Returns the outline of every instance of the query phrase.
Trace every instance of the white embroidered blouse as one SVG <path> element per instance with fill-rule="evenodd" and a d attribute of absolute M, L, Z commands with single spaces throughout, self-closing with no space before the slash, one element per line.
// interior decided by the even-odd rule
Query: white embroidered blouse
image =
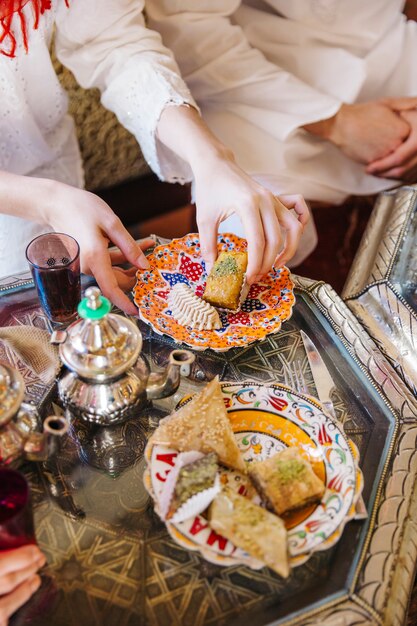
<path fill-rule="evenodd" d="M 167 105 L 186 103 L 196 106 L 180 75 L 172 55 L 163 45 L 159 35 L 146 28 L 143 16 L 144 0 L 72 0 L 68 9 L 63 0 L 53 0 L 51 11 L 44 12 L 37 31 L 28 26 L 29 50 L 26 54 L 21 40 L 17 35 L 18 45 L 15 59 L 0 55 L 0 170 L 28 176 L 46 177 L 77 186 L 83 186 L 83 171 L 72 119 L 67 113 L 67 97 L 56 76 L 50 58 L 49 48 L 54 27 L 57 56 L 74 74 L 79 83 L 85 88 L 96 87 L 101 90 L 103 104 L 117 115 L 122 124 L 135 135 L 150 166 L 161 178 L 170 181 L 191 179 L 191 173 L 187 164 L 159 142 L 156 135 L 156 127 L 162 111 Z M 0 276 L 26 270 L 27 266 L 24 254 L 25 246 L 34 236 L 51 229 L 32 222 L 0 213 Z M 29 26 L 33 19 L 29 2 L 24 9 Z"/>

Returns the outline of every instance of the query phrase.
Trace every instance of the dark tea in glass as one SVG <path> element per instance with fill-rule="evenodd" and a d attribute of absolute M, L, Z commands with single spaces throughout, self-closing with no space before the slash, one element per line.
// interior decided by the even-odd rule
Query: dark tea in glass
<path fill-rule="evenodd" d="M 57 323 L 69 323 L 77 317 L 77 307 L 81 298 L 80 263 L 79 245 L 75 239 L 68 235 L 60 233 L 47 233 L 34 239 L 28 246 L 26 250 L 26 256 L 29 263 L 42 308 L 50 320 Z"/>
<path fill-rule="evenodd" d="M 33 522 L 33 518 L 29 486 L 27 482 L 23 476 L 15 470 L 5 468 L 0 470 L 0 551 L 10 550 L 24 545 L 36 543 Z"/>

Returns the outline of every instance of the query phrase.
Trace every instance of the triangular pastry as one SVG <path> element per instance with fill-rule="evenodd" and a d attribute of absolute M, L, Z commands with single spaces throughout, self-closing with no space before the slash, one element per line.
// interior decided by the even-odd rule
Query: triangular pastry
<path fill-rule="evenodd" d="M 212 452 L 216 453 L 220 463 L 234 469 L 245 472 L 246 468 L 232 430 L 225 406 L 220 385 L 217 376 L 198 394 L 188 403 L 177 411 L 161 421 L 159 426 L 151 438 L 152 443 L 172 447 L 182 452 L 194 450 L 206 454 Z"/>
<path fill-rule="evenodd" d="M 290 570 L 288 557 L 287 536 L 285 525 L 280 518 L 244 497 L 234 493 L 229 489 L 224 489 L 214 500 L 210 506 L 208 515 L 211 527 L 218 533 L 231 541 L 236 546 L 244 550 L 257 559 L 267 565 L 284 578 L 288 577 Z"/>

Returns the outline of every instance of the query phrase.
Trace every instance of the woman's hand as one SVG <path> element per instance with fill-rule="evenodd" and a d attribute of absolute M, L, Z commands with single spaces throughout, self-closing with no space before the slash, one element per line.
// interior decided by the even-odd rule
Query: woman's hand
<path fill-rule="evenodd" d="M 82 272 L 93 275 L 105 296 L 128 314 L 137 315 L 136 308 L 123 291 L 133 287 L 136 268 L 148 268 L 149 264 L 143 251 L 155 243 L 151 238 L 143 240 L 140 244 L 136 243 L 124 227 L 121 221 L 104 201 L 94 194 L 53 180 L 23 176 L 0 171 L 0 210 L 15 216 L 49 225 L 57 232 L 67 233 L 75 238 L 80 245 L 81 265 Z M 133 268 L 125 270 L 115 266 L 127 262 L 131 263 Z M 110 252 L 108 248 L 109 242 L 114 243 L 118 250 Z"/>
<path fill-rule="evenodd" d="M 202 255 L 209 267 L 217 257 L 217 235 L 219 223 L 234 212 L 239 216 L 243 224 L 248 244 L 248 259 L 247 278 L 249 283 L 253 283 L 269 271 L 273 264 L 283 264 L 291 259 L 295 253 L 304 227 L 309 218 L 309 210 L 302 197 L 297 195 L 276 197 L 269 191 L 257 183 L 235 163 L 233 155 L 211 132 L 194 108 L 181 106 L 169 106 L 164 109 L 159 122 L 158 131 L 159 139 L 174 152 L 188 162 L 194 175 L 198 227 L 200 236 Z"/>
<path fill-rule="evenodd" d="M 202 255 L 210 268 L 217 256 L 217 235 L 220 222 L 233 213 L 238 215 L 243 225 L 248 245 L 248 258 L 247 279 L 250 284 L 258 281 L 275 265 L 283 265 L 293 257 L 297 249 L 302 232 L 309 218 L 309 210 L 302 196 L 298 195 L 275 196 L 248 176 L 233 160 L 231 155 L 206 160 L 199 166 L 194 167 L 197 220 L 200 237 Z"/>
<path fill-rule="evenodd" d="M 127 314 L 136 315 L 137 309 L 124 292 L 134 287 L 136 268 L 148 268 L 149 264 L 143 252 L 155 242 L 150 238 L 137 243 L 127 231 L 120 220 L 103 200 L 92 193 L 60 183 L 52 183 L 53 191 L 44 211 L 44 220 L 52 226 L 55 231 L 72 235 L 80 244 L 81 264 L 81 271 L 94 276 L 103 294 Z M 127 262 L 131 263 L 133 268 L 125 270 L 115 266 Z M 118 251 L 109 251 L 108 247 L 110 242 L 117 245 Z"/>
<path fill-rule="evenodd" d="M 0 552 L 0 626 L 6 626 L 11 615 L 28 600 L 40 585 L 41 579 L 36 573 L 45 563 L 45 558 L 37 546 L 32 545 L 28 545 L 10 551 Z"/>

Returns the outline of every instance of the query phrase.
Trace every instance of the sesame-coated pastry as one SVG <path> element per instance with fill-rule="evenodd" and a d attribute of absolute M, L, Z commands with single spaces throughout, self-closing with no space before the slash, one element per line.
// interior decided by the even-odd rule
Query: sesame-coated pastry
<path fill-rule="evenodd" d="M 152 436 L 151 443 L 165 445 L 176 449 L 182 452 L 194 450 L 207 454 L 215 451 L 221 464 L 245 472 L 245 465 L 235 439 L 225 407 L 220 385 L 217 376 L 198 394 L 188 403 L 177 411 L 161 421 L 159 426 Z"/>

